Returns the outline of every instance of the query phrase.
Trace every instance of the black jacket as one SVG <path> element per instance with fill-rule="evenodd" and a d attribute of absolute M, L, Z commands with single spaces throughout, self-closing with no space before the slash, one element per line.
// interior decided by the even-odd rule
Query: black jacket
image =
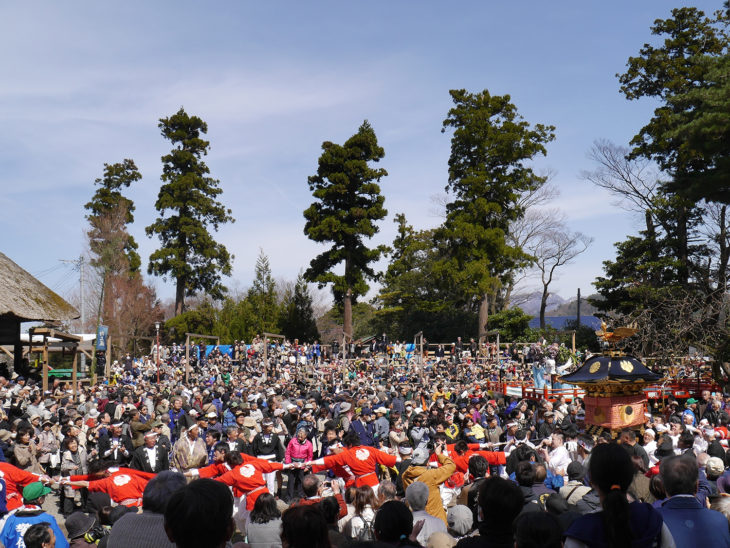
<path fill-rule="evenodd" d="M 157 473 L 165 470 L 169 470 L 169 456 L 165 448 L 158 444 L 155 446 L 156 452 L 156 460 L 155 467 L 152 469 L 145 445 L 135 450 L 130 464 L 130 468 L 151 473 Z"/>

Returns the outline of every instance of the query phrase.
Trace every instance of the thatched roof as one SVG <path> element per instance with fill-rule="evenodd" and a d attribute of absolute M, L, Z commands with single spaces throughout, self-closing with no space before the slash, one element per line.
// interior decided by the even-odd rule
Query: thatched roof
<path fill-rule="evenodd" d="M 79 312 L 61 297 L 11 260 L 4 254 L 0 252 L 0 315 L 11 315 L 23 321 L 58 321 L 74 319 L 80 316 Z"/>

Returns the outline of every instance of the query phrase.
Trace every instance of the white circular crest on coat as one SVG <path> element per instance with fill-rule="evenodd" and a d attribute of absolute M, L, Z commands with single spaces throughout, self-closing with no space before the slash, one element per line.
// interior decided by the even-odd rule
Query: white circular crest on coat
<path fill-rule="evenodd" d="M 113 483 L 118 486 L 121 486 L 125 485 L 131 481 L 131 477 L 129 475 L 123 474 L 124 475 L 115 476 L 113 479 Z"/>
<path fill-rule="evenodd" d="M 366 461 L 370 456 L 370 454 L 368 450 L 361 448 L 356 451 L 355 455 L 358 460 L 362 461 Z"/>
<path fill-rule="evenodd" d="M 256 470 L 254 466 L 250 464 L 246 464 L 246 465 L 241 466 L 239 470 L 241 475 L 246 478 L 250 478 L 251 477 L 255 474 Z"/>

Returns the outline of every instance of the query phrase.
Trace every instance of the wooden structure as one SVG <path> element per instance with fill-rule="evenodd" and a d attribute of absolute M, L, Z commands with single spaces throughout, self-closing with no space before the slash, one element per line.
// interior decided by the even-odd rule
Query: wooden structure
<path fill-rule="evenodd" d="M 78 382 L 77 358 L 79 353 L 84 352 L 79 347 L 82 337 L 64 332 L 53 328 L 45 327 L 38 327 L 29 329 L 29 353 L 39 352 L 42 356 L 42 388 L 44 393 L 48 390 L 49 368 L 49 347 L 59 347 L 73 353 L 73 357 L 71 377 L 73 396 L 76 397 Z M 42 336 L 42 344 L 37 347 L 33 340 L 37 336 Z M 53 341 L 48 339 L 56 339 Z"/>
<path fill-rule="evenodd" d="M 60 322 L 78 318 L 80 314 L 76 309 L 5 255 L 0 253 L 0 320 L 0 345 L 8 345 L 13 347 L 12 352 L 5 352 L 13 357 L 14 371 L 22 370 L 23 348 L 20 337 L 20 323 L 33 321 L 50 322 Z"/>
<path fill-rule="evenodd" d="M 190 348 L 190 338 L 216 340 L 216 345 L 220 345 L 220 339 L 218 336 L 214 336 L 191 333 L 186 333 L 186 352 L 185 375 L 185 382 L 188 383 L 189 377 L 190 366 L 189 362 L 190 356 L 189 352 Z M 157 356 L 157 360 L 159 360 L 159 356 Z"/>
<path fill-rule="evenodd" d="M 273 338 L 283 340 L 285 340 L 285 336 L 277 334 L 273 334 L 264 332 L 264 366 L 263 381 L 266 381 L 268 377 L 268 369 L 269 365 L 268 354 L 269 339 Z"/>

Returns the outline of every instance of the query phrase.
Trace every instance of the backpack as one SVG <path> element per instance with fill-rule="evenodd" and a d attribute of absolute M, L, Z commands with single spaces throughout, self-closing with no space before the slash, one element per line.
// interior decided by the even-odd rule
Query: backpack
<path fill-rule="evenodd" d="M 375 540 L 373 528 L 373 520 L 367 520 L 361 516 L 361 521 L 363 522 L 363 526 L 357 536 L 357 541 L 360 542 L 371 541 Z"/>

